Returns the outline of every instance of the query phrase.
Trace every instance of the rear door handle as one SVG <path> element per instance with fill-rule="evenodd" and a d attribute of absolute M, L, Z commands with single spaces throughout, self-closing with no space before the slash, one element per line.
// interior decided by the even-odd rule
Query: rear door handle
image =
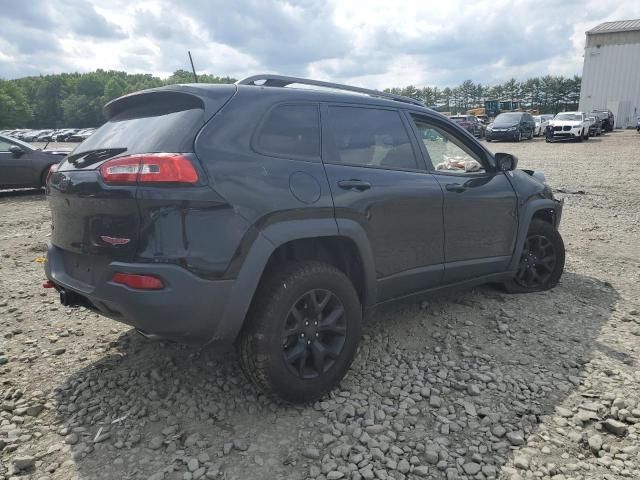
<path fill-rule="evenodd" d="M 456 183 L 454 184 L 446 184 L 445 187 L 447 191 L 449 191 L 459 193 L 463 192 L 467 189 L 463 185 Z"/>
<path fill-rule="evenodd" d="M 354 190 L 363 191 L 367 190 L 371 188 L 371 183 L 356 179 L 351 179 L 349 180 L 341 180 L 336 183 L 340 188 L 348 190 Z"/>

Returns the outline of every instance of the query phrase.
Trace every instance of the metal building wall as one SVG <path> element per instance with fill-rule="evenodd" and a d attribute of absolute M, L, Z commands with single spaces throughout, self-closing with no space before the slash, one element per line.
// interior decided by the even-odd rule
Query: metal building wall
<path fill-rule="evenodd" d="M 611 44 L 588 46 L 585 51 L 579 110 L 588 112 L 596 108 L 608 108 L 612 110 L 616 118 L 616 128 L 623 128 L 635 125 L 636 116 L 640 115 L 640 43 Z M 587 45 L 594 45 L 592 40 L 588 38 Z M 606 36 L 614 36 L 614 33 Z"/>

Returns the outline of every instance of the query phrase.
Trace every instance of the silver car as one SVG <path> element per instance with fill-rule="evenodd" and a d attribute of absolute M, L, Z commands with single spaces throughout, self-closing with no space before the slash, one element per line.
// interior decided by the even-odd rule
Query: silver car
<path fill-rule="evenodd" d="M 545 131 L 547 126 L 549 125 L 549 121 L 553 118 L 553 115 L 544 114 L 542 115 L 538 115 L 533 117 L 535 121 L 535 128 L 534 132 L 535 136 L 539 136 L 543 135 Z"/>

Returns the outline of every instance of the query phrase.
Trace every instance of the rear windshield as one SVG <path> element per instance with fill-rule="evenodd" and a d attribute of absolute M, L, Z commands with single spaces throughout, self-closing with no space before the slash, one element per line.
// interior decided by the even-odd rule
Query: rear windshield
<path fill-rule="evenodd" d="M 172 102 L 160 102 L 156 96 L 153 102 L 138 104 L 118 113 L 97 130 L 71 153 L 60 167 L 60 170 L 87 169 L 95 168 L 103 161 L 116 155 L 159 152 L 175 152 L 180 153 L 193 152 L 194 138 L 204 123 L 204 112 L 202 108 L 193 108 L 193 104 L 188 105 Z"/>

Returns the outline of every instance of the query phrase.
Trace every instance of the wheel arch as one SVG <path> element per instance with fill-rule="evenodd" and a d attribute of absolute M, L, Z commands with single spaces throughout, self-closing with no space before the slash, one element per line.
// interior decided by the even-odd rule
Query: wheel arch
<path fill-rule="evenodd" d="M 363 314 L 368 314 L 373 308 L 376 296 L 375 285 L 375 268 L 365 231 L 358 225 L 352 225 L 348 220 L 340 230 L 335 219 L 332 217 L 324 219 L 290 220 L 270 225 L 259 232 L 248 252 L 235 280 L 231 295 L 227 302 L 219 329 L 210 341 L 225 340 L 235 340 L 244 325 L 246 315 L 261 281 L 274 265 L 283 261 L 296 260 L 318 260 L 326 262 L 341 270 L 353 283 L 363 307 Z"/>
<path fill-rule="evenodd" d="M 515 247 L 512 259 L 509 266 L 509 270 L 516 270 L 524 244 L 529 227 L 531 223 L 534 219 L 539 219 L 549 223 L 557 228 L 560 220 L 562 208 L 562 204 L 556 200 L 544 198 L 531 201 L 524 206 L 521 210 Z"/>

